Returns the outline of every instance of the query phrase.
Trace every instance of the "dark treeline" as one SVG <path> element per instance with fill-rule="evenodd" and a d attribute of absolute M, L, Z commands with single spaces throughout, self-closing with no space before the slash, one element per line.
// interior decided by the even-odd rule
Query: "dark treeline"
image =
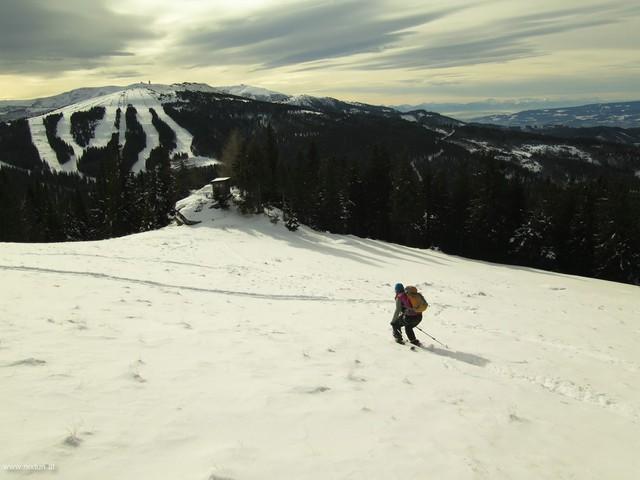
<path fill-rule="evenodd" d="M 71 126 L 71 133 L 77 144 L 83 147 L 88 146 L 90 141 L 94 136 L 96 126 L 98 122 L 104 118 L 105 112 L 105 107 L 101 106 L 95 106 L 87 111 L 77 111 L 71 114 L 70 118 Z"/>
<path fill-rule="evenodd" d="M 222 153 L 222 161 L 231 167 L 234 182 L 243 192 L 243 212 L 261 212 L 266 205 L 282 208 L 287 226 L 294 231 L 301 222 L 315 229 L 337 233 L 347 233 L 423 248 L 437 248 L 447 253 L 496 262 L 521 265 L 630 283 L 640 284 L 640 180 L 612 173 L 595 178 L 560 182 L 545 179 L 488 155 L 459 157 L 442 157 L 428 161 L 416 161 L 401 153 L 393 154 L 381 147 L 373 147 L 358 158 L 320 155 L 314 143 L 293 158 L 282 158 L 273 129 L 269 127 L 245 139 L 237 131 L 231 134 Z"/>
<path fill-rule="evenodd" d="M 59 121 L 64 117 L 62 113 L 48 115 L 42 119 L 45 126 L 46 134 L 49 144 L 56 154 L 57 159 L 60 164 L 64 164 L 71 159 L 74 153 L 72 147 L 60 138 L 57 134 L 57 128 Z"/>
<path fill-rule="evenodd" d="M 122 152 L 122 159 L 124 168 L 128 171 L 133 167 L 138 160 L 139 154 L 146 146 L 146 136 L 143 127 L 138 121 L 136 108 L 129 104 L 125 113 L 126 124 L 125 143 Z"/>
<path fill-rule="evenodd" d="M 18 120 L 8 123 L 4 123 L 0 122 L 0 152 L 2 152 L 1 160 L 16 167 L 24 169 L 42 168 L 44 166 L 37 149 L 32 143 L 29 125 L 27 120 Z"/>
<path fill-rule="evenodd" d="M 154 108 L 148 108 L 152 116 L 152 123 L 159 135 L 159 141 L 161 146 L 168 150 L 172 150 L 176 148 L 176 135 L 174 131 L 163 120 L 159 118 Z"/>
<path fill-rule="evenodd" d="M 29 171 L 17 168 L 5 167 L 0 168 L 0 241 L 31 242 L 46 242 L 103 239 L 160 228 L 168 224 L 177 199 L 188 195 L 190 189 L 205 183 L 215 175 L 215 169 L 171 169 L 168 151 L 157 152 L 153 166 L 148 163 L 148 170 L 134 175 L 126 168 L 116 143 L 106 147 L 100 156 L 100 162 L 91 164 L 96 173 L 95 178 L 89 178 L 74 174 L 52 172 L 46 167 Z"/>

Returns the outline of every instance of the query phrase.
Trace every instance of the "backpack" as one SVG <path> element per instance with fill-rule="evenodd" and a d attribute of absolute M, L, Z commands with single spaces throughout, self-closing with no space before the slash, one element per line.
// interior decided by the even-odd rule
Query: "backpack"
<path fill-rule="evenodd" d="M 424 312 L 428 308 L 428 303 L 420 292 L 418 292 L 417 288 L 413 286 L 407 286 L 405 289 L 405 293 L 409 299 L 413 310 L 418 313 Z"/>

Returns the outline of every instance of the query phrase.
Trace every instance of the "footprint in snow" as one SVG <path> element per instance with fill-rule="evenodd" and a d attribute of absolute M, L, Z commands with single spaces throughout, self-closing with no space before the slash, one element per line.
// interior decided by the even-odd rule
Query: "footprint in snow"
<path fill-rule="evenodd" d="M 30 357 L 32 358 L 29 358 L 14 362 L 8 365 L 9 366 L 40 366 L 46 364 L 47 362 L 43 360 L 34 358 Z"/>
<path fill-rule="evenodd" d="M 353 382 L 357 382 L 362 383 L 367 382 L 367 380 L 366 378 L 355 375 L 353 372 L 350 372 L 347 377 L 347 379 Z"/>
<path fill-rule="evenodd" d="M 75 433 L 73 433 L 68 436 L 67 436 L 63 442 L 65 445 L 73 447 L 78 447 L 82 443 L 82 439 L 78 437 Z"/>
<path fill-rule="evenodd" d="M 527 420 L 521 417 L 520 417 L 514 413 L 510 413 L 512 414 L 509 414 L 509 420 L 510 422 L 519 423 L 526 423 L 527 421 Z"/>
<path fill-rule="evenodd" d="M 136 381 L 140 383 L 146 383 L 147 380 L 142 377 L 138 372 L 134 372 L 133 374 L 132 372 L 132 378 Z"/>
<path fill-rule="evenodd" d="M 319 393 L 323 393 L 330 390 L 330 388 L 325 386 L 319 386 L 317 387 L 303 390 L 304 393 L 313 394 Z"/>

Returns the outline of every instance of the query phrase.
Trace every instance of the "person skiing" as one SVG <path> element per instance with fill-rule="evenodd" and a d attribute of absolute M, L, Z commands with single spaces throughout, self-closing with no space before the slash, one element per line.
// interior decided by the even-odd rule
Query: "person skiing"
<path fill-rule="evenodd" d="M 397 343 L 404 344 L 401 332 L 401 327 L 404 326 L 407 337 L 412 345 L 421 345 L 421 343 L 415 336 L 413 330 L 422 320 L 422 313 L 413 310 L 411 302 L 405 291 L 405 289 L 402 283 L 395 284 L 395 298 L 396 308 L 391 323 L 394 338 Z"/>

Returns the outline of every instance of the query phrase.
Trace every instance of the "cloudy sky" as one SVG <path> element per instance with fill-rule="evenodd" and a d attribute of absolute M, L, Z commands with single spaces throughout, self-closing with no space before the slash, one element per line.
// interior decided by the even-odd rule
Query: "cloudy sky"
<path fill-rule="evenodd" d="M 506 99 L 527 98 L 621 100 L 640 99 L 640 3 L 627 0 L 382 0 L 308 1 L 288 0 L 0 0 L 0 99 L 36 98 L 84 86 L 121 85 L 150 80 L 154 83 L 205 82 L 214 85 L 250 84 L 288 93 L 307 93 L 375 103 L 467 102 L 489 98 Z"/>

